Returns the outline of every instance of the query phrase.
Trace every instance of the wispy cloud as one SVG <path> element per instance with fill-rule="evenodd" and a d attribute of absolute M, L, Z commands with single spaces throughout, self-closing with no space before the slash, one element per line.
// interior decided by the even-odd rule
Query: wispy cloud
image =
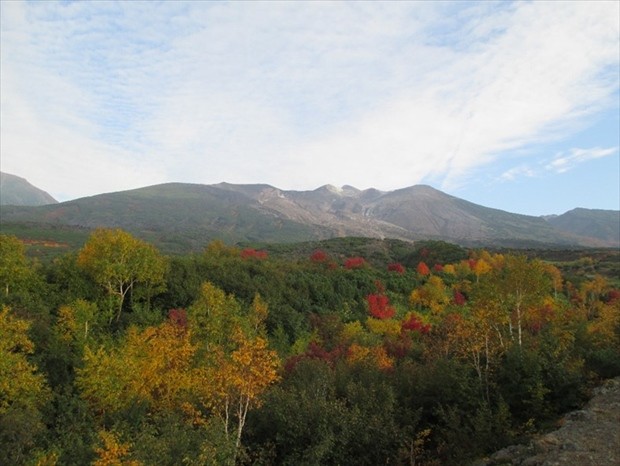
<path fill-rule="evenodd" d="M 510 181 L 514 180 L 518 178 L 527 177 L 533 177 L 537 175 L 537 172 L 529 166 L 525 165 L 519 165 L 521 166 L 514 167 L 506 171 L 500 175 L 500 179 L 506 181 Z"/>
<path fill-rule="evenodd" d="M 521 164 L 504 171 L 498 178 L 503 181 L 511 181 L 525 177 L 538 177 L 546 175 L 550 172 L 560 174 L 576 168 L 583 163 L 596 159 L 610 156 L 618 153 L 619 147 L 603 148 L 594 147 L 596 148 L 572 148 L 567 151 L 562 151 L 557 153 L 551 158 L 542 159 L 530 164 Z"/>
<path fill-rule="evenodd" d="M 2 170 L 26 176 L 61 197 L 72 197 L 166 181 L 219 182 L 266 182 L 285 188 L 307 189 L 326 183 L 393 189 L 433 178 L 445 188 L 466 183 L 471 172 L 521 147 L 561 138 L 567 130 L 587 126 L 589 116 L 608 107 L 618 89 L 618 2 L 451 3 L 447 2 L 375 3 L 353 2 L 27 2 L 2 2 Z M 556 164 L 578 162 L 572 152 L 557 158 Z"/>
<path fill-rule="evenodd" d="M 613 147 L 611 148 L 592 148 L 588 149 L 574 148 L 567 153 L 559 153 L 544 167 L 547 169 L 558 173 L 562 173 L 574 169 L 579 165 L 590 160 L 609 156 L 618 153 L 618 147 Z"/>

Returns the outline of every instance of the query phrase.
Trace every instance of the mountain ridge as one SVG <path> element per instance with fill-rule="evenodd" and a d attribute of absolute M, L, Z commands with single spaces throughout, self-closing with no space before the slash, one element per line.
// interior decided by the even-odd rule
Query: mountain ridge
<path fill-rule="evenodd" d="M 63 225 L 85 228 L 106 227 L 121 228 L 163 245 L 163 249 L 184 251 L 198 249 L 212 239 L 221 239 L 228 242 L 293 242 L 351 236 L 400 239 L 410 241 L 434 239 L 447 241 L 466 246 L 497 246 L 524 247 L 550 245 L 589 247 L 618 247 L 620 240 L 614 229 L 608 226 L 620 211 L 596 211 L 597 222 L 604 226 L 595 231 L 599 237 L 588 234 L 588 212 L 579 211 L 578 219 L 586 228 L 578 228 L 572 220 L 575 216 L 546 218 L 523 215 L 486 207 L 452 196 L 427 185 L 416 185 L 392 191 L 382 191 L 372 188 L 360 190 L 352 186 L 337 187 L 325 185 L 310 191 L 283 190 L 267 184 L 235 184 L 223 182 L 216 184 L 167 183 L 124 191 L 96 195 L 56 204 L 35 207 L 1 206 L 2 222 Z"/>

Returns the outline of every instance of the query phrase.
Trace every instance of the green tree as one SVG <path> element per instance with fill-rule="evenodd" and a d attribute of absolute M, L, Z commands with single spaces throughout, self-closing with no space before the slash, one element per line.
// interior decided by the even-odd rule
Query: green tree
<path fill-rule="evenodd" d="M 151 291 L 163 285 L 166 268 L 166 262 L 157 250 L 151 245 L 134 237 L 128 233 L 121 230 L 98 229 L 91 236 L 78 255 L 78 265 L 91 275 L 96 282 L 105 288 L 109 295 L 117 299 L 116 321 L 120 318 L 126 295 L 133 290 L 136 284 L 143 284 Z"/>

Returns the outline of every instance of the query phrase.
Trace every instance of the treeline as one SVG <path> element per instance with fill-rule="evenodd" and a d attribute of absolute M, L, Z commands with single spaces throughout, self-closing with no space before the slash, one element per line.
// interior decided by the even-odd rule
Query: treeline
<path fill-rule="evenodd" d="M 584 401 L 590 388 L 602 378 L 620 375 L 620 292 L 599 274 L 572 284 L 550 263 L 523 255 L 464 250 L 446 243 L 431 242 L 395 263 L 362 256 L 353 246 L 345 257 L 328 249 L 307 250 L 295 259 L 272 256 L 264 249 L 232 247 L 213 241 L 198 255 L 166 257 L 151 245 L 120 230 L 96 230 L 81 250 L 41 264 L 28 258 L 22 241 L 0 234 L 0 465 L 65 465 L 321 465 L 458 465 L 526 437 Z"/>

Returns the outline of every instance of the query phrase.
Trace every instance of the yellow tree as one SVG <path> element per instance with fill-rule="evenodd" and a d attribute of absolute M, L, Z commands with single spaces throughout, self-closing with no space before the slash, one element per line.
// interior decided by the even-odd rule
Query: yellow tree
<path fill-rule="evenodd" d="M 137 401 L 147 403 L 151 411 L 172 410 L 181 406 L 188 394 L 192 383 L 191 374 L 192 359 L 196 348 L 191 342 L 191 335 L 188 330 L 173 322 L 168 321 L 160 325 L 139 330 L 131 327 L 120 346 L 109 349 L 100 348 L 95 351 L 86 348 L 84 359 L 84 367 L 78 370 L 77 383 L 84 397 L 100 412 L 114 412 L 129 407 Z"/>
<path fill-rule="evenodd" d="M 68 305 L 63 305 L 59 307 L 56 328 L 61 339 L 67 343 L 75 343 L 79 348 L 84 346 L 95 324 L 97 315 L 97 306 L 93 303 L 79 299 Z"/>
<path fill-rule="evenodd" d="M 244 313 L 234 297 L 226 295 L 213 285 L 205 284 L 200 298 L 190 309 L 196 314 L 188 318 L 189 328 L 172 319 L 158 326 L 142 329 L 130 328 L 119 344 L 110 348 L 85 349 L 84 364 L 77 372 L 77 383 L 82 395 L 98 413 L 117 412 L 129 408 L 138 402 L 145 403 L 150 413 L 180 411 L 189 416 L 187 421 L 197 425 L 206 425 L 209 413 L 221 419 L 226 436 L 238 449 L 248 412 L 252 407 L 260 405 L 261 395 L 267 387 L 278 379 L 279 360 L 276 353 L 268 348 L 263 322 L 267 314 L 266 304 L 257 296 L 249 311 Z"/>
<path fill-rule="evenodd" d="M 29 273 L 29 268 L 23 244 L 14 236 L 0 234 L 0 286 L 4 292 L 5 296 L 8 296 L 11 288 L 17 285 L 25 280 Z"/>
<path fill-rule="evenodd" d="M 491 371 L 503 350 L 501 335 L 497 330 L 503 323 L 503 315 L 497 312 L 497 309 L 487 304 L 478 304 L 472 309 L 470 314 L 465 316 L 460 315 L 453 319 L 448 338 L 457 355 L 470 363 L 473 367 L 483 388 L 486 401 L 490 401 L 489 384 Z"/>
<path fill-rule="evenodd" d="M 439 314 L 450 301 L 450 297 L 449 290 L 441 278 L 432 274 L 425 284 L 412 291 L 409 301 L 414 308 L 429 308 L 433 314 Z"/>
<path fill-rule="evenodd" d="M 5 414 L 13 406 L 20 406 L 38 409 L 46 399 L 48 389 L 43 375 L 39 374 L 36 367 L 27 360 L 27 356 L 33 353 L 34 346 L 27 334 L 30 323 L 24 320 L 14 317 L 8 308 L 4 307 L 0 312 L 0 416 Z"/>
<path fill-rule="evenodd" d="M 36 366 L 29 362 L 27 358 L 34 350 L 34 346 L 27 334 L 30 323 L 12 315 L 10 310 L 5 307 L 0 312 L 0 440 L 12 439 L 0 448 L 4 464 L 24 464 L 29 451 L 34 445 L 35 434 L 43 428 L 40 411 L 49 398 L 49 391 L 44 376 L 38 372 Z"/>
<path fill-rule="evenodd" d="M 197 383 L 202 403 L 222 420 L 226 437 L 235 441 L 235 453 L 240 447 L 242 434 L 249 409 L 261 404 L 261 395 L 267 387 L 278 380 L 278 369 L 280 362 L 276 352 L 268 348 L 264 325 L 268 312 L 266 303 L 257 294 L 248 312 L 244 312 L 234 296 L 225 294 L 222 290 L 210 283 L 204 283 L 198 300 L 188 309 L 190 326 L 196 330 L 196 343 L 202 347 L 202 353 L 206 366 L 198 370 Z M 234 436 L 232 424 L 236 423 Z"/>
<path fill-rule="evenodd" d="M 279 378 L 277 371 L 280 363 L 276 352 L 269 349 L 266 339 L 260 336 L 250 337 L 239 330 L 233 338 L 238 346 L 229 356 L 220 353 L 219 364 L 208 371 L 209 377 L 217 390 L 209 394 L 208 406 L 215 410 L 223 421 L 226 435 L 229 439 L 231 435 L 231 423 L 236 419 L 236 426 L 234 438 L 236 451 L 240 448 L 242 434 L 249 408 L 260 406 L 262 393 Z"/>
<path fill-rule="evenodd" d="M 550 288 L 550 280 L 541 261 L 535 260 L 530 261 L 523 255 L 517 256 L 509 255 L 504 258 L 502 265 L 485 275 L 476 288 L 476 293 L 479 300 L 493 301 L 493 308 L 502 308 L 508 317 L 508 329 L 510 338 L 515 340 L 515 332 L 517 344 L 521 347 L 523 340 L 523 330 L 526 313 L 532 309 L 542 306 Z"/>
<path fill-rule="evenodd" d="M 117 302 L 116 320 L 120 318 L 124 302 L 127 295 L 140 282 L 150 289 L 163 285 L 166 266 L 165 260 L 153 246 L 119 229 L 98 229 L 91 236 L 78 255 L 78 265 L 93 277 L 96 282 L 105 288 L 109 295 L 116 298 Z"/>
<path fill-rule="evenodd" d="M 119 439 L 116 433 L 104 430 L 99 432 L 99 437 L 102 445 L 94 449 L 98 457 L 92 464 L 92 466 L 142 466 L 141 462 L 134 460 L 129 460 L 125 459 L 129 454 L 131 445 L 128 443 L 122 443 Z"/>
<path fill-rule="evenodd" d="M 473 271 L 476 276 L 476 282 L 479 282 L 480 276 L 490 272 L 492 270 L 492 266 L 486 260 L 482 258 L 478 258 L 480 259 L 476 260 L 473 266 Z"/>

